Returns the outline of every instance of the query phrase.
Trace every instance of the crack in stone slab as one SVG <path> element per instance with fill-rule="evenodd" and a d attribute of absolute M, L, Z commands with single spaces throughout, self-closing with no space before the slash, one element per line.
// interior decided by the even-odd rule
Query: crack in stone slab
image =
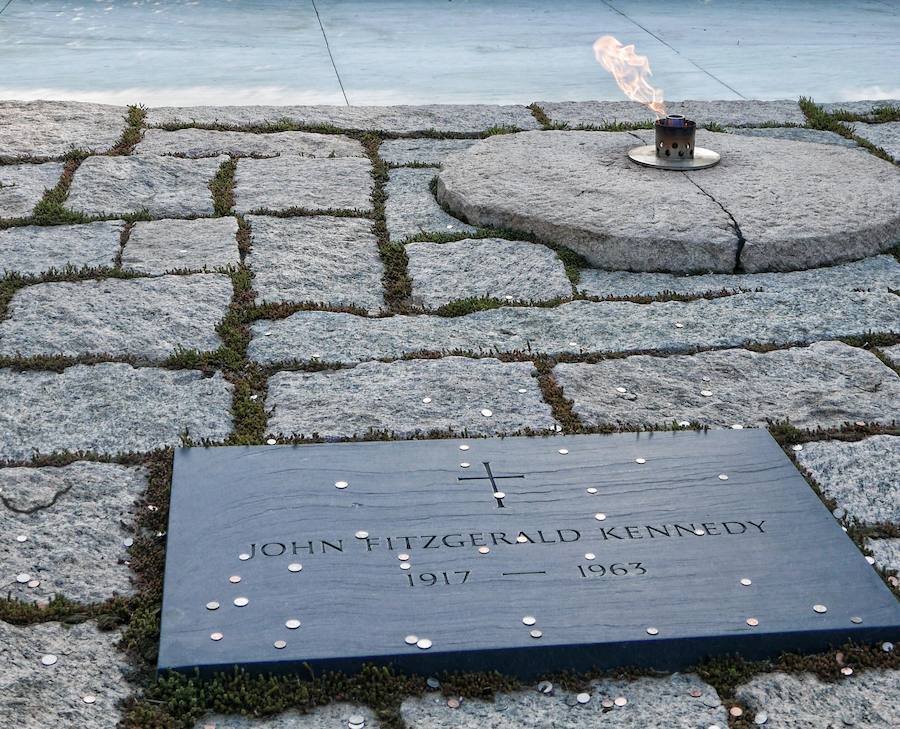
<path fill-rule="evenodd" d="M 730 219 L 737 238 L 737 249 L 735 255 L 735 264 L 733 273 L 736 274 L 742 273 L 741 256 L 746 240 L 744 237 L 739 224 L 731 212 L 718 200 L 701 186 L 686 173 L 683 173 L 685 178 L 689 181 L 701 192 L 721 208 L 721 209 Z"/>

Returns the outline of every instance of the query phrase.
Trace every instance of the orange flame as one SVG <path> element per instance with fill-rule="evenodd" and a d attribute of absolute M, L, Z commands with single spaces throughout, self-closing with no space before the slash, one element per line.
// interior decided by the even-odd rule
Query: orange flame
<path fill-rule="evenodd" d="M 648 58 L 635 52 L 634 44 L 624 45 L 612 36 L 607 35 L 597 39 L 593 46 L 596 59 L 614 78 L 618 86 L 628 98 L 648 106 L 659 118 L 666 115 L 662 90 L 651 85 L 647 79 L 652 75 Z"/>

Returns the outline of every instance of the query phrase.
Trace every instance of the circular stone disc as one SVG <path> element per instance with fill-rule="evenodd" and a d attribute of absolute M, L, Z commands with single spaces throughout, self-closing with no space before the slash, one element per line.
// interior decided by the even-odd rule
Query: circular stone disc
<path fill-rule="evenodd" d="M 592 265 L 609 269 L 687 273 L 780 270 L 797 270 L 862 258 L 891 248 L 900 237 L 900 169 L 857 148 L 699 131 L 696 144 L 721 154 L 721 162 L 712 168 L 682 172 L 643 167 L 630 160 L 627 153 L 639 143 L 653 144 L 653 131 L 627 132 L 540 131 L 493 136 L 447 158 L 438 177 L 437 198 L 442 205 L 471 224 L 530 233 L 545 242 L 562 244 L 583 255 Z"/>
<path fill-rule="evenodd" d="M 694 147 L 694 158 L 682 159 L 677 158 L 671 159 L 657 157 L 654 145 L 644 145 L 629 150 L 628 155 L 631 160 L 639 164 L 649 167 L 679 171 L 704 169 L 716 165 L 721 159 L 719 154 L 711 150 L 700 147 Z"/>

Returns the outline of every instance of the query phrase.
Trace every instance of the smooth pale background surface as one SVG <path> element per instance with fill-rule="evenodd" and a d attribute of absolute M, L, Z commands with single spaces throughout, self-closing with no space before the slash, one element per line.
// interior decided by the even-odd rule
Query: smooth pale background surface
<path fill-rule="evenodd" d="M 434 103 L 527 103 L 534 100 L 620 99 L 622 95 L 593 57 L 591 45 L 599 35 L 612 34 L 650 58 L 656 82 L 670 99 L 796 98 L 803 93 L 821 101 L 900 97 L 900 0 L 559 0 L 74 0 L 0 0 L 0 98 L 46 98 L 145 104 L 351 103 L 356 104 Z"/>

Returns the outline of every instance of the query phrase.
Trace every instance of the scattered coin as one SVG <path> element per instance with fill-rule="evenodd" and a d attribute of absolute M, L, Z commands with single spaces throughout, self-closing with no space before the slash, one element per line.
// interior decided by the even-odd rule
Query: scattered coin
<path fill-rule="evenodd" d="M 266 440 L 268 445 L 273 445 L 277 444 L 277 440 L 272 438 Z"/>
<path fill-rule="evenodd" d="M 578 703 L 583 704 L 587 704 L 590 700 L 590 694 L 586 693 L 579 693 L 576 697 Z"/>
<path fill-rule="evenodd" d="M 301 621 L 298 619 L 288 619 L 285 623 L 285 627 L 292 630 L 298 629 L 301 625 Z"/>
<path fill-rule="evenodd" d="M 492 410 L 485 408 L 481 410 L 481 412 L 482 416 L 487 417 L 491 417 L 493 414 Z"/>
<path fill-rule="evenodd" d="M 756 714 L 754 719 L 754 723 L 758 725 L 764 725 L 768 720 L 768 715 L 765 711 L 761 711 Z"/>
<path fill-rule="evenodd" d="M 222 640 L 223 636 L 223 634 L 219 632 L 214 632 L 210 634 L 210 639 L 213 641 L 217 642 Z"/>
<path fill-rule="evenodd" d="M 815 604 L 817 605 L 813 605 L 813 608 L 814 612 L 822 614 L 823 613 L 827 612 L 827 608 L 825 605 L 819 604 Z"/>
<path fill-rule="evenodd" d="M 639 464 L 644 464 L 646 463 L 646 459 L 644 458 L 637 458 L 636 457 L 635 462 Z"/>
<path fill-rule="evenodd" d="M 853 674 L 853 669 L 850 667 L 844 667 L 840 669 L 841 674 L 845 676 L 849 676 Z"/>
<path fill-rule="evenodd" d="M 740 424 L 734 424 L 730 427 L 733 429 L 738 430 L 742 430 L 744 426 Z"/>
<path fill-rule="evenodd" d="M 21 584 L 26 584 L 31 580 L 31 576 L 27 573 L 21 573 L 16 576 L 16 581 Z"/>
<path fill-rule="evenodd" d="M 409 645 L 415 645 L 418 641 L 418 637 L 415 635 L 410 634 L 412 635 L 407 635 L 405 638 L 405 642 Z"/>
<path fill-rule="evenodd" d="M 288 565 L 288 569 L 289 571 L 294 573 L 299 572 L 303 569 L 302 564 L 298 563 L 292 563 Z"/>
<path fill-rule="evenodd" d="M 399 567 L 403 570 L 409 570 L 411 567 L 411 563 L 407 562 L 402 562 Z"/>
<path fill-rule="evenodd" d="M 440 688 L 440 681 L 436 678 L 430 677 L 426 679 L 426 684 L 429 689 L 436 690 Z"/>
<path fill-rule="evenodd" d="M 884 642 L 881 646 L 882 650 L 885 652 L 892 652 L 894 649 L 894 644 L 890 642 Z"/>
<path fill-rule="evenodd" d="M 46 654 L 42 656 L 41 661 L 42 665 L 47 666 L 51 666 L 57 663 L 58 659 L 57 655 L 51 654 Z"/>
<path fill-rule="evenodd" d="M 532 626 L 536 624 L 536 618 L 532 616 L 526 616 L 522 618 L 522 623 L 527 626 Z"/>
<path fill-rule="evenodd" d="M 677 322 L 675 322 L 674 325 L 675 328 L 679 328 L 680 329 L 684 327 L 683 323 Z"/>
<path fill-rule="evenodd" d="M 366 539 L 369 535 L 370 534 L 366 531 L 361 530 L 356 532 L 354 536 L 358 539 Z"/>
<path fill-rule="evenodd" d="M 402 553 L 398 555 L 398 559 L 401 561 L 409 561 L 410 557 L 410 555 L 405 553 Z"/>
<path fill-rule="evenodd" d="M 744 586 L 748 586 L 752 585 L 752 580 L 748 578 L 741 578 L 740 580 L 740 584 Z"/>
<path fill-rule="evenodd" d="M 520 394 L 524 394 L 528 391 L 524 388 L 520 388 L 516 391 Z"/>
<path fill-rule="evenodd" d="M 690 696 L 694 698 L 699 698 L 702 696 L 702 692 L 700 690 L 696 689 L 692 689 L 689 693 Z"/>
<path fill-rule="evenodd" d="M 850 622 L 854 624 L 861 624 L 863 621 L 861 617 L 857 616 L 854 616 L 850 618 Z"/>
<path fill-rule="evenodd" d="M 82 697 L 83 703 L 88 704 L 94 704 L 96 701 L 96 696 L 92 694 L 87 694 Z"/>
<path fill-rule="evenodd" d="M 433 644 L 431 640 L 426 638 L 421 638 L 415 643 L 419 649 L 426 650 L 431 648 Z"/>
<path fill-rule="evenodd" d="M 607 517 L 605 513 L 597 513 L 593 516 L 596 520 L 601 521 L 606 520 Z"/>
<path fill-rule="evenodd" d="M 737 718 L 743 716 L 743 709 L 737 706 L 733 706 L 728 710 L 731 717 Z"/>
<path fill-rule="evenodd" d="M 364 716 L 357 714 L 353 714 L 348 719 L 348 724 L 359 725 L 365 725 L 366 721 Z"/>
<path fill-rule="evenodd" d="M 711 397 L 713 393 L 709 390 L 701 390 L 700 394 L 705 397 Z"/>
<path fill-rule="evenodd" d="M 27 536 L 25 535 L 19 535 L 17 536 L 16 537 L 16 541 L 20 543 L 27 541 Z"/>
<path fill-rule="evenodd" d="M 796 444 L 792 446 L 792 450 L 796 452 L 799 452 L 803 450 L 803 445 L 800 444 Z"/>
<path fill-rule="evenodd" d="M 449 698 L 447 702 L 448 707 L 452 709 L 458 709 L 460 706 L 460 701 L 455 698 Z"/>
<path fill-rule="evenodd" d="M 234 605 L 238 607 L 243 607 L 249 604 L 249 599 L 245 597 L 236 597 L 233 602 Z"/>
<path fill-rule="evenodd" d="M 694 531 L 695 535 L 701 536 L 705 535 L 705 532 L 703 530 L 699 529 L 698 529 Z"/>
<path fill-rule="evenodd" d="M 239 560 L 242 561 L 246 561 L 250 559 L 251 559 L 251 555 L 247 553 L 241 553 L 239 556 Z"/>
<path fill-rule="evenodd" d="M 839 507 L 838 506 L 832 513 L 835 518 L 839 519 L 843 518 L 846 514 L 846 512 L 843 508 Z"/>
<path fill-rule="evenodd" d="M 647 627 L 646 631 L 648 635 L 655 636 L 659 634 L 659 630 L 657 628 L 653 627 Z"/>
<path fill-rule="evenodd" d="M 346 489 L 349 485 L 350 484 L 346 481 L 341 480 L 335 482 L 335 488 L 339 489 L 340 490 Z"/>
<path fill-rule="evenodd" d="M 229 577 L 229 582 L 233 584 L 236 584 L 241 582 L 241 577 L 237 575 L 233 575 Z"/>
<path fill-rule="evenodd" d="M 874 565 L 876 561 L 874 557 L 867 555 L 865 558 L 868 564 L 870 565 Z"/>
<path fill-rule="evenodd" d="M 426 397 L 422 398 L 422 403 L 427 404 L 431 403 L 432 402 L 432 398 L 430 397 Z"/>
<path fill-rule="evenodd" d="M 628 701 L 627 698 L 623 697 L 617 697 L 614 701 L 614 705 L 618 707 L 622 707 L 626 705 L 627 705 Z"/>
<path fill-rule="evenodd" d="M 487 554 L 491 551 L 488 547 L 484 546 L 480 547 L 479 546 L 478 552 L 481 554 Z"/>
<path fill-rule="evenodd" d="M 585 557 L 586 560 L 591 561 L 595 559 L 596 555 L 593 553 L 588 552 L 590 553 L 585 553 L 584 557 Z"/>
<path fill-rule="evenodd" d="M 275 648 L 280 650 L 285 648 L 287 644 L 286 645 L 286 641 L 282 640 L 278 639 L 280 640 L 276 640 L 273 644 Z"/>
<path fill-rule="evenodd" d="M 751 627 L 755 627 L 759 625 L 759 620 L 751 617 L 746 620 L 746 624 Z"/>
<path fill-rule="evenodd" d="M 564 448 L 560 448 L 558 452 L 563 455 L 565 455 L 569 453 L 568 449 Z"/>
<path fill-rule="evenodd" d="M 31 579 L 27 584 L 27 587 L 32 589 L 36 588 L 41 584 L 39 580 L 35 579 Z"/>
<path fill-rule="evenodd" d="M 460 467 L 464 468 L 468 468 L 470 467 L 470 463 L 466 462 L 461 462 L 460 465 Z"/>
<path fill-rule="evenodd" d="M 719 474 L 718 479 L 723 481 L 727 481 L 729 478 L 727 474 Z"/>
<path fill-rule="evenodd" d="M 680 420 L 679 422 L 678 420 L 678 425 L 682 427 L 689 427 L 691 423 L 690 421 L 684 420 Z"/>
<path fill-rule="evenodd" d="M 123 540 L 123 545 L 127 548 L 128 548 L 132 547 L 134 543 L 134 539 L 130 537 L 127 538 Z"/>
<path fill-rule="evenodd" d="M 598 489 L 594 487 L 590 487 L 586 489 L 586 492 L 591 495 L 595 495 L 598 493 Z"/>
<path fill-rule="evenodd" d="M 538 684 L 537 689 L 541 694 L 551 694 L 553 691 L 553 684 L 548 681 L 542 681 Z"/>
<path fill-rule="evenodd" d="M 601 702 L 601 706 L 604 708 L 609 709 L 614 707 L 614 701 L 611 699 L 603 699 Z"/>
<path fill-rule="evenodd" d="M 628 390 L 624 387 L 619 386 L 621 387 L 616 387 L 616 391 L 620 393 L 626 393 L 627 391 Z"/>
<path fill-rule="evenodd" d="M 215 601 L 211 601 L 206 604 L 206 609 L 211 611 L 219 609 L 220 605 L 221 604 Z"/>

